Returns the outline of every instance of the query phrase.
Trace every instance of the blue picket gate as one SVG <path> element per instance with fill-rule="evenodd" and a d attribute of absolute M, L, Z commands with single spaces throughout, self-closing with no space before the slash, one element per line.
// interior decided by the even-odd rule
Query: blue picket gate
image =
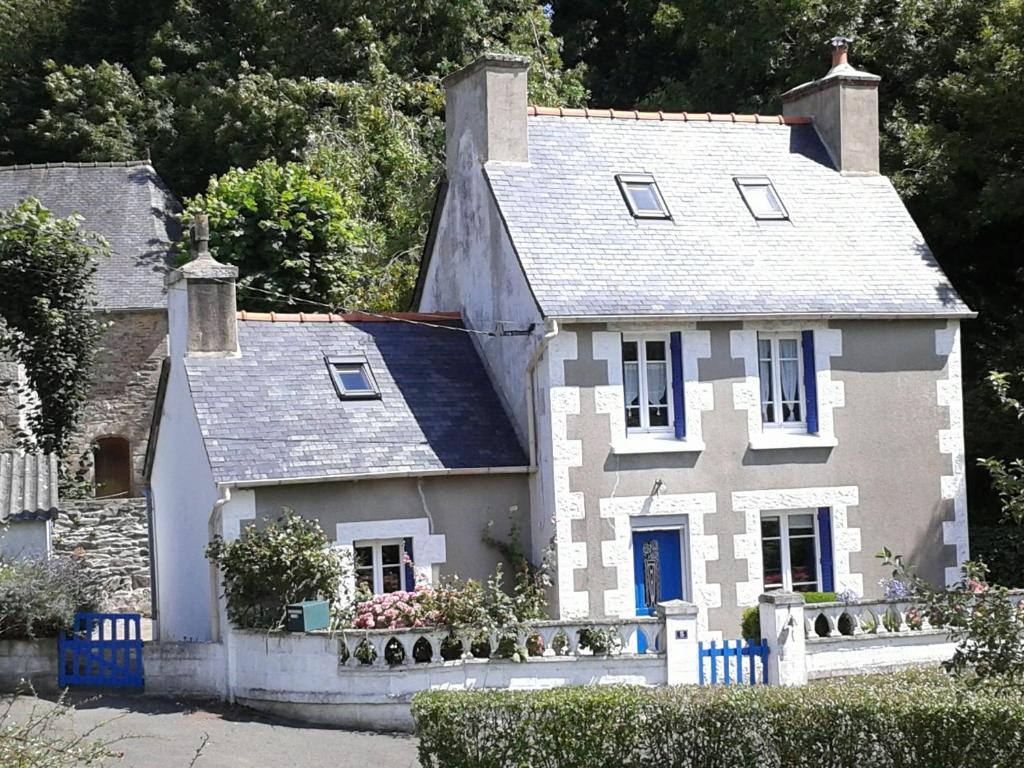
<path fill-rule="evenodd" d="M 143 662 L 143 642 L 141 636 L 141 614 L 77 613 L 71 628 L 63 631 L 58 640 L 59 663 L 58 668 L 58 682 L 60 687 L 75 685 L 143 688 L 144 683 Z"/>
<path fill-rule="evenodd" d="M 763 638 L 759 643 L 749 640 L 724 641 L 724 645 L 719 648 L 714 640 L 707 646 L 702 642 L 698 643 L 699 684 L 704 685 L 709 684 L 768 684 L 768 670 L 767 666 L 769 651 L 768 643 Z M 744 674 L 744 660 L 748 660 L 746 676 Z M 710 673 L 706 672 L 705 666 L 710 668 Z"/>

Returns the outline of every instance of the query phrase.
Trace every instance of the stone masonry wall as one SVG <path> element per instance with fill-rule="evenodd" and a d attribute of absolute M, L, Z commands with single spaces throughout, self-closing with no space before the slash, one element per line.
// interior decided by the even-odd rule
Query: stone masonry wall
<path fill-rule="evenodd" d="M 53 535 L 54 552 L 59 556 L 81 556 L 87 569 L 104 584 L 108 610 L 139 612 L 151 616 L 150 557 L 146 505 L 145 499 L 134 498 L 101 501 L 89 500 L 63 502 L 61 511 L 54 522 Z"/>
<path fill-rule="evenodd" d="M 82 418 L 81 427 L 69 452 L 69 459 L 73 466 L 78 456 L 89 455 L 91 443 L 101 437 L 116 436 L 128 438 L 133 466 L 133 495 L 140 495 L 144 481 L 142 476 L 147 444 L 162 362 L 166 355 L 167 316 L 165 310 L 144 311 L 103 313 L 100 318 L 109 324 L 102 336 L 92 374 L 92 384 Z"/>

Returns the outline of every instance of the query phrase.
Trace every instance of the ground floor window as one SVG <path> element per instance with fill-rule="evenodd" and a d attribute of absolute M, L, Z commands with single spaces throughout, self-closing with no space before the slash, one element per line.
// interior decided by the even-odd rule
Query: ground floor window
<path fill-rule="evenodd" d="M 375 594 L 389 593 L 402 590 L 405 563 L 404 552 L 404 543 L 402 539 L 393 540 L 365 541 L 354 543 L 355 566 L 357 587 L 364 587 Z"/>
<path fill-rule="evenodd" d="M 805 592 L 819 591 L 820 579 L 816 514 L 811 509 L 786 513 L 764 513 L 761 519 L 764 589 L 768 591 L 784 589 L 788 591 Z"/>

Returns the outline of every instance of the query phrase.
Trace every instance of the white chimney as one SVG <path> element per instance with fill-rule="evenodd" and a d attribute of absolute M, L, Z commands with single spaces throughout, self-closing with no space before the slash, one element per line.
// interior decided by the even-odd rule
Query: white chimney
<path fill-rule="evenodd" d="M 238 355 L 236 294 L 234 285 L 238 275 L 237 267 L 220 263 L 213 259 L 209 249 L 209 223 L 206 214 L 196 214 L 191 232 L 193 259 L 179 269 L 171 272 L 168 277 L 169 298 L 168 307 L 171 332 L 172 355 L 183 355 L 191 357 L 225 357 Z"/>
<path fill-rule="evenodd" d="M 798 86 L 782 95 L 784 115 L 810 117 L 838 169 L 845 174 L 879 174 L 879 128 L 878 89 L 880 77 L 854 68 L 848 61 L 850 38 L 836 36 L 830 41 L 833 51 L 831 68 L 824 77 Z"/>
<path fill-rule="evenodd" d="M 447 168 L 450 179 L 456 177 L 459 165 L 482 164 L 491 161 L 528 162 L 527 131 L 527 74 L 530 60 L 519 56 L 500 54 L 484 54 L 469 65 L 445 78 L 443 82 L 446 92 L 445 122 L 446 126 Z"/>

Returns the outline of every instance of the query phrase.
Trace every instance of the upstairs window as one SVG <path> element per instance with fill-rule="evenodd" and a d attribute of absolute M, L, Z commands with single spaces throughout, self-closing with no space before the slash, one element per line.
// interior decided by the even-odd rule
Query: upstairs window
<path fill-rule="evenodd" d="M 806 431 L 803 377 L 803 364 L 801 358 L 801 337 L 797 334 L 767 334 L 758 334 L 758 365 L 762 422 L 767 427 L 775 427 Z"/>
<path fill-rule="evenodd" d="M 671 217 L 655 180 L 653 176 L 644 174 L 634 175 L 621 175 L 616 175 L 616 180 L 632 215 L 637 218 L 657 218 L 666 219 Z"/>
<path fill-rule="evenodd" d="M 335 387 L 341 399 L 374 399 L 380 397 L 380 393 L 368 364 L 365 359 L 332 358 L 328 360 L 328 365 L 331 371 Z"/>
<path fill-rule="evenodd" d="M 754 218 L 760 220 L 788 220 L 789 216 L 770 180 L 766 177 L 736 177 L 734 180 L 742 196 L 744 201 Z"/>
<path fill-rule="evenodd" d="M 625 334 L 622 343 L 623 379 L 627 432 L 672 432 L 671 369 L 669 362 L 669 342 L 666 336 L 635 335 Z"/>

